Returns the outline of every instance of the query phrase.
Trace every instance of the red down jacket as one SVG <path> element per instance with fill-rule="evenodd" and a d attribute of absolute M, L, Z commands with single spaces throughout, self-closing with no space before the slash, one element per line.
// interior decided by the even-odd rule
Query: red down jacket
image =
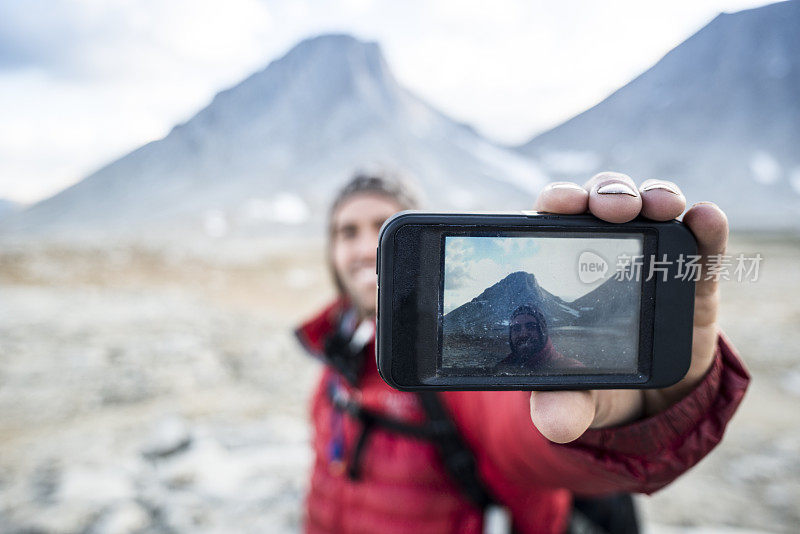
<path fill-rule="evenodd" d="M 479 474 L 495 496 L 510 509 L 518 533 L 560 533 L 566 529 L 572 492 L 589 495 L 621 491 L 651 493 L 663 487 L 701 460 L 721 440 L 725 427 L 744 395 L 750 376 L 727 339 L 720 333 L 716 360 L 703 382 L 687 397 L 660 414 L 618 428 L 587 431 L 580 439 L 566 445 L 554 444 L 543 437 L 529 421 L 529 394 L 522 392 L 446 392 L 442 398 L 465 440 L 475 454 Z M 343 471 L 337 446 L 349 452 L 360 432 L 360 422 L 334 409 L 326 391 L 334 382 L 368 408 L 411 422 L 422 422 L 426 418 L 415 394 L 396 391 L 384 383 L 377 373 L 373 341 L 368 345 L 365 365 L 357 388 L 350 387 L 334 370 L 326 366 L 312 400 L 314 465 L 306 506 L 305 529 L 307 533 L 402 533 L 425 534 L 482 532 L 482 513 L 463 497 L 445 471 L 432 443 L 377 428 L 370 436 L 360 461 L 361 477 L 352 482 Z M 298 338 L 313 355 L 322 354 L 324 339 L 333 329 L 342 305 L 337 301 L 297 330 Z"/>

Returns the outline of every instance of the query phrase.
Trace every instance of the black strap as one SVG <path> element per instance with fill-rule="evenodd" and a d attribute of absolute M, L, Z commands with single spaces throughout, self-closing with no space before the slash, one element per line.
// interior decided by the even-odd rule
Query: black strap
<path fill-rule="evenodd" d="M 595 497 L 574 497 L 573 505 L 568 532 L 570 534 L 638 534 L 640 530 L 636 508 L 632 496 L 626 493 L 621 493 Z"/>
<path fill-rule="evenodd" d="M 361 464 L 360 460 L 368 438 L 374 428 L 374 421 L 362 419 L 362 429 L 352 453 L 347 466 L 347 475 L 352 480 L 358 480 L 361 474 L 360 469 Z"/>
<path fill-rule="evenodd" d="M 478 473 L 474 455 L 463 439 L 437 393 L 425 391 L 417 394 L 428 417 L 429 424 L 435 431 L 436 437 L 433 441 L 439 452 L 447 472 L 458 485 L 466 497 L 474 504 L 482 510 L 497 501 L 493 498 L 483 483 Z"/>
<path fill-rule="evenodd" d="M 413 424 L 397 419 L 389 417 L 365 407 L 349 398 L 337 396 L 333 389 L 329 387 L 328 392 L 329 398 L 336 409 L 349 414 L 360 422 L 362 426 L 361 431 L 349 459 L 347 470 L 348 477 L 353 480 L 360 478 L 360 460 L 369 437 L 374 429 L 378 427 L 397 433 L 419 439 L 436 440 L 433 429 L 429 424 Z"/>
<path fill-rule="evenodd" d="M 400 420 L 389 418 L 349 401 L 346 411 L 362 422 L 362 428 L 350 457 L 347 470 L 348 475 L 351 480 L 357 480 L 360 476 L 360 460 L 367 441 L 373 430 L 378 427 L 415 438 L 420 439 L 435 440 L 434 434 L 428 425 L 417 425 L 406 423 Z"/>
<path fill-rule="evenodd" d="M 434 392 L 421 392 L 417 394 L 427 416 L 426 424 L 414 424 L 390 417 L 369 409 L 350 399 L 337 396 L 333 391 L 329 390 L 329 396 L 335 408 L 348 413 L 360 421 L 362 425 L 362 429 L 350 456 L 347 469 L 348 476 L 354 481 L 360 477 L 360 460 L 370 435 L 375 428 L 380 428 L 415 438 L 429 440 L 434 444 L 443 462 L 445 469 L 471 502 L 482 509 L 496 501 L 492 497 L 481 481 L 477 472 L 474 456 L 464 441 L 441 401 L 440 397 Z"/>
<path fill-rule="evenodd" d="M 380 413 L 365 407 L 359 403 L 348 398 L 337 397 L 333 391 L 329 390 L 328 393 L 330 399 L 336 409 L 346 412 L 361 422 L 363 427 L 370 427 L 377 426 L 398 433 L 421 439 L 435 439 L 433 428 L 427 424 L 418 424 L 408 423 L 399 419 L 388 417 Z"/>
<path fill-rule="evenodd" d="M 329 387 L 328 392 L 331 401 L 337 409 L 347 412 L 362 422 L 362 429 L 349 459 L 347 470 L 348 476 L 355 481 L 360 475 L 360 460 L 372 431 L 377 427 L 420 439 L 430 440 L 437 449 L 447 472 L 457 484 L 468 499 L 482 510 L 496 501 L 491 496 L 478 475 L 474 455 L 462 438 L 458 430 L 436 392 L 417 392 L 418 397 L 427 415 L 427 422 L 423 425 L 407 423 L 398 419 L 387 417 L 382 414 L 366 408 L 351 399 L 337 396 Z M 330 364 L 352 385 L 356 384 L 362 368 L 364 356 L 362 348 L 355 349 L 349 345 L 353 332 L 344 332 L 344 314 L 339 320 L 339 324 L 332 334 L 325 340 L 325 353 Z"/>

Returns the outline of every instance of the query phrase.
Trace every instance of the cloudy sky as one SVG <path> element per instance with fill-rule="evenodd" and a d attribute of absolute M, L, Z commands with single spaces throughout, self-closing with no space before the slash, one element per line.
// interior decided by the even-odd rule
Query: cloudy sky
<path fill-rule="evenodd" d="M 513 272 L 522 271 L 534 274 L 540 286 L 552 294 L 568 302 L 576 299 L 594 289 L 613 276 L 621 260 L 643 254 L 641 240 L 637 238 L 589 238 L 527 237 L 523 238 L 471 237 L 446 237 L 444 271 L 445 269 L 443 312 L 447 313 L 475 297 Z M 603 277 L 586 283 L 580 280 L 578 272 L 578 260 L 584 252 L 590 252 L 605 260 L 609 268 Z"/>
<path fill-rule="evenodd" d="M 755 0 L 676 0 L 660 3 L 622 0 L 616 2 L 499 0 L 489 3 L 476 0 L 346 0 L 338 3 L 320 0 L 114 0 L 31 0 L 0 2 L 0 197 L 29 202 L 51 195 L 104 164 L 146 142 L 165 136 L 173 125 L 189 118 L 221 89 L 232 85 L 278 56 L 302 38 L 322 32 L 343 31 L 381 43 L 388 60 L 401 82 L 456 119 L 473 124 L 483 133 L 503 143 L 519 143 L 585 109 L 631 79 L 721 11 L 734 11 L 767 3 Z"/>

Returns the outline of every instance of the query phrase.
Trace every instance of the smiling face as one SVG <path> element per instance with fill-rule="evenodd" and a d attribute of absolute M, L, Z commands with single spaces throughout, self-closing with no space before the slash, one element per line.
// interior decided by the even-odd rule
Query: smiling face
<path fill-rule="evenodd" d="M 542 326 L 539 321 L 535 316 L 523 313 L 515 316 L 510 325 L 510 345 L 513 353 L 527 358 L 533 357 L 545 347 L 546 339 Z"/>
<path fill-rule="evenodd" d="M 377 288 L 376 257 L 379 230 L 384 221 L 402 208 L 397 202 L 385 195 L 365 192 L 354 194 L 342 202 L 332 214 L 331 225 L 331 262 L 343 290 L 357 308 L 362 318 L 375 317 Z"/>

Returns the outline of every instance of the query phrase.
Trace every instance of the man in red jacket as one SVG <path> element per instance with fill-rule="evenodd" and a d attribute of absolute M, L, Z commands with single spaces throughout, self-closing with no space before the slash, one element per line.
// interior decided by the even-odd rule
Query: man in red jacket
<path fill-rule="evenodd" d="M 717 323 L 719 292 L 716 280 L 700 280 L 696 287 L 692 357 L 689 373 L 677 385 L 661 390 L 623 390 L 532 392 L 511 391 L 449 392 L 440 395 L 450 420 L 471 452 L 477 475 L 493 497 L 509 510 L 515 532 L 561 533 L 566 529 L 572 494 L 601 495 L 616 492 L 655 492 L 694 465 L 716 445 L 746 390 L 749 375 Z M 314 463 L 305 519 L 306 532 L 379 533 L 479 533 L 483 527 L 483 513 L 448 474 L 439 449 L 431 439 L 406 431 L 429 416 L 418 395 L 391 390 L 378 376 L 374 356 L 375 268 L 378 232 L 383 221 L 398 210 L 414 207 L 413 199 L 394 182 L 374 177 L 357 177 L 344 189 L 334 203 L 330 216 L 329 258 L 340 297 L 296 331 L 306 348 L 326 363 L 312 403 Z M 565 214 L 590 213 L 603 220 L 620 224 L 640 215 L 661 222 L 678 217 L 685 210 L 685 198 L 674 183 L 649 179 L 638 187 L 627 175 L 602 172 L 582 186 L 569 182 L 550 183 L 536 199 L 536 210 Z M 687 211 L 683 219 L 694 234 L 703 257 L 724 253 L 728 230 L 726 216 L 716 205 L 703 201 Z"/>
<path fill-rule="evenodd" d="M 510 354 L 498 362 L 495 366 L 495 371 L 500 373 L 518 371 L 527 369 L 564 371 L 570 369 L 578 369 L 584 366 L 581 363 L 558 352 L 553 345 L 548 333 L 547 323 L 542 311 L 533 305 L 521 305 L 512 312 L 509 327 L 509 340 Z"/>

